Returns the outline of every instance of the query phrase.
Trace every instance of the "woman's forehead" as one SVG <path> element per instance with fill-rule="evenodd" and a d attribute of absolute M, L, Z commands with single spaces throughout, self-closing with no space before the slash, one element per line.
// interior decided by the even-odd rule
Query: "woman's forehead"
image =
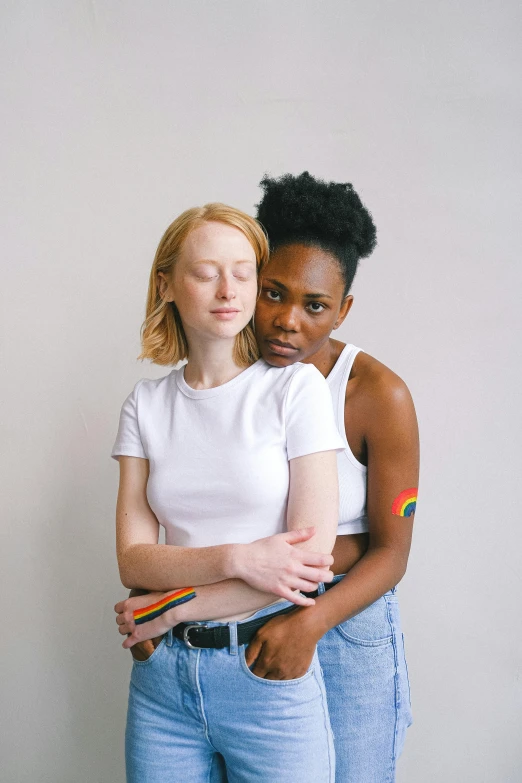
<path fill-rule="evenodd" d="M 218 261 L 225 260 L 255 260 L 255 251 L 245 234 L 239 229 L 229 225 L 215 221 L 207 221 L 191 231 L 184 242 L 182 253 L 186 257 L 206 259 Z"/>
<path fill-rule="evenodd" d="M 337 259 L 333 254 L 318 247 L 298 244 L 292 244 L 276 249 L 271 256 L 267 265 L 263 271 L 263 279 L 274 279 L 282 283 L 291 290 L 298 290 L 310 293 L 317 293 L 344 285 L 340 265 Z"/>

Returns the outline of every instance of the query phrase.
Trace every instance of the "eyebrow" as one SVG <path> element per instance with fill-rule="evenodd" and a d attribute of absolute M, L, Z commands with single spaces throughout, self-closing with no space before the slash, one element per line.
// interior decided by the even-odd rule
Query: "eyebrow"
<path fill-rule="evenodd" d="M 325 293 L 308 293 L 304 295 L 304 298 L 309 299 L 315 299 L 324 298 L 333 299 L 333 297 Z M 281 282 L 274 279 L 264 278 L 264 281 L 271 283 L 282 289 L 282 290 L 289 293 L 289 289 L 283 284 Z"/>

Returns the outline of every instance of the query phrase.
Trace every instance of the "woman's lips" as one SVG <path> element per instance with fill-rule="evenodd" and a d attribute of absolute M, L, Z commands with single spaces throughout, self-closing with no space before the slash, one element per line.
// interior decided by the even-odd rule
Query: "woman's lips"
<path fill-rule="evenodd" d="M 296 348 L 289 345 L 281 345 L 280 343 L 269 340 L 266 340 L 272 353 L 286 357 L 295 355 L 300 350 Z"/>
<path fill-rule="evenodd" d="M 211 311 L 214 316 L 220 320 L 231 320 L 241 311 L 234 309 L 230 309 L 226 310 L 219 310 Z"/>

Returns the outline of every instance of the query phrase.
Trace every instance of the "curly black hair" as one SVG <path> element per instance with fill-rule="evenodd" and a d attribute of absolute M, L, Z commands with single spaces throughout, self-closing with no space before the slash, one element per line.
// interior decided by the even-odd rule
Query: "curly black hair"
<path fill-rule="evenodd" d="M 359 259 L 370 255 L 376 244 L 376 230 L 371 214 L 365 207 L 351 184 L 345 183 L 329 182 L 313 177 L 306 171 L 297 176 L 286 174 L 278 178 L 271 178 L 265 175 L 260 184 L 264 191 L 263 199 L 257 206 L 257 218 L 266 230 L 272 251 L 284 245 L 299 243 L 315 245 L 335 255 L 339 261 L 345 284 L 344 295 L 348 293 L 357 269 Z"/>

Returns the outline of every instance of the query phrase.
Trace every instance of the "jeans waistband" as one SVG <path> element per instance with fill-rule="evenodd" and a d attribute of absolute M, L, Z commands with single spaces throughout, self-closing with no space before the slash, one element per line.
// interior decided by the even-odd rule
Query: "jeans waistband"
<path fill-rule="evenodd" d="M 336 584 L 342 580 L 347 574 L 338 574 L 340 575 L 335 575 L 333 580 L 331 584 Z M 397 592 L 397 586 L 395 586 L 388 591 L 383 595 L 388 596 L 395 595 Z M 322 595 L 325 591 L 325 587 L 324 583 L 319 583 L 318 588 L 318 593 Z"/>

